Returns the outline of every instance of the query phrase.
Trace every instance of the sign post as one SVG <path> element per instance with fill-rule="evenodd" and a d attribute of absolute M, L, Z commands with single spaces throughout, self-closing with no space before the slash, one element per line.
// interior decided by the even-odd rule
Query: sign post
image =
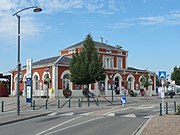
<path fill-rule="evenodd" d="M 27 61 L 26 74 L 27 72 L 26 85 L 26 103 L 30 103 L 32 107 L 32 59 L 28 59 Z"/>
<path fill-rule="evenodd" d="M 126 101 L 126 96 L 122 96 L 120 100 L 121 103 L 123 107 L 125 107 Z"/>
<path fill-rule="evenodd" d="M 164 81 L 166 78 L 166 71 L 159 71 L 158 74 L 158 79 L 162 80 L 161 81 L 162 87 L 161 91 L 162 105 L 162 114 L 164 117 L 165 112 L 164 114 L 164 100 L 165 94 L 164 85 Z"/>

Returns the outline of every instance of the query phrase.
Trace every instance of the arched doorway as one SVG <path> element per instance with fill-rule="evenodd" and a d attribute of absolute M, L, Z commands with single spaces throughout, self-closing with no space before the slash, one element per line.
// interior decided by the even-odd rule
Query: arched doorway
<path fill-rule="evenodd" d="M 70 74 L 64 74 L 62 81 L 63 84 L 62 85 L 63 90 L 66 89 L 70 89 L 71 87 L 70 78 Z"/>
<path fill-rule="evenodd" d="M 120 81 L 119 77 L 115 77 L 115 83 L 114 81 L 115 85 L 115 94 L 120 94 Z"/>
<path fill-rule="evenodd" d="M 103 95 L 104 97 L 105 93 L 105 80 L 103 80 L 99 81 L 100 96 L 101 95 Z"/>
<path fill-rule="evenodd" d="M 134 82 L 133 77 L 129 77 L 128 80 L 128 90 L 134 90 Z"/>

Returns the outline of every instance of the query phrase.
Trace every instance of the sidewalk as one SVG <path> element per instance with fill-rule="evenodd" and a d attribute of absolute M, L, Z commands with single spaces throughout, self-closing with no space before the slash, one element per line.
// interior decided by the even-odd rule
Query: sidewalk
<path fill-rule="evenodd" d="M 157 115 L 153 117 L 147 121 L 146 122 L 141 128 L 137 134 L 135 135 L 179 135 L 180 133 L 180 115 L 168 114 L 167 115 L 161 116 Z"/>

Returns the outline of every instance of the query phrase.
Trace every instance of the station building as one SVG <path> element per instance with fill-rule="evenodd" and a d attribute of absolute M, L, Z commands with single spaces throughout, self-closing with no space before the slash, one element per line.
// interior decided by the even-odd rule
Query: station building
<path fill-rule="evenodd" d="M 156 73 L 146 70 L 139 69 L 132 67 L 128 67 L 127 65 L 128 51 L 124 50 L 121 46 L 114 46 L 101 42 L 94 42 L 99 54 L 102 58 L 104 67 L 106 71 L 106 79 L 89 85 L 89 90 L 97 96 L 111 96 L 113 91 L 114 96 L 119 95 L 128 94 L 128 90 L 132 90 L 139 95 L 140 89 L 145 89 L 147 95 L 151 95 L 156 93 Z M 73 54 L 76 50 L 80 51 L 83 46 L 83 42 L 80 42 L 64 49 L 59 51 L 59 56 L 49 58 L 40 60 L 32 63 L 32 88 L 33 96 L 46 96 L 48 95 L 53 98 L 56 97 L 63 97 L 63 91 L 68 85 L 70 90 L 72 91 L 72 96 L 82 96 L 82 92 L 83 86 L 74 84 L 70 80 L 70 76 L 71 74 L 69 68 L 69 64 Z M 21 70 L 21 74 L 22 78 L 20 85 L 20 90 L 22 95 L 26 95 L 26 79 L 27 75 L 26 70 L 27 66 L 23 66 Z M 17 69 L 12 71 L 11 77 L 12 81 L 11 86 L 11 94 L 16 96 L 17 90 Z M 147 88 L 142 87 L 142 77 L 149 75 L 149 81 L 151 81 L 151 85 Z M 47 87 L 46 80 L 47 76 L 50 79 L 48 86 Z"/>

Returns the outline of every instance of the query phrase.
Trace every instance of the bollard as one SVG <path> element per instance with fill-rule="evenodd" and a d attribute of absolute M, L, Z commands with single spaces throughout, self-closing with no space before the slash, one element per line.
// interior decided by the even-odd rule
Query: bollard
<path fill-rule="evenodd" d="M 58 108 L 60 108 L 60 100 L 58 100 Z"/>
<path fill-rule="evenodd" d="M 78 101 L 78 107 L 81 107 L 81 102 L 79 98 Z"/>
<path fill-rule="evenodd" d="M 162 103 L 160 103 L 160 116 L 162 116 Z"/>
<path fill-rule="evenodd" d="M 46 99 L 46 106 L 45 104 L 47 110 L 48 99 L 47 101 Z"/>
<path fill-rule="evenodd" d="M 90 101 L 88 96 L 87 98 L 88 102 L 88 106 L 90 106 Z"/>
<path fill-rule="evenodd" d="M 69 109 L 70 107 L 70 98 L 69 100 Z"/>
<path fill-rule="evenodd" d="M 176 114 L 176 102 L 174 100 L 174 111 Z"/>
<path fill-rule="evenodd" d="M 168 103 L 166 101 L 166 114 L 168 114 Z"/>
<path fill-rule="evenodd" d="M 80 105 L 82 108 L 83 99 L 81 99 L 80 101 Z"/>
<path fill-rule="evenodd" d="M 2 101 L 2 108 L 1 112 L 4 112 L 4 101 Z"/>
<path fill-rule="evenodd" d="M 33 100 L 33 110 L 35 110 L 35 100 Z"/>
<path fill-rule="evenodd" d="M 99 106 L 99 102 L 97 97 L 96 104 L 97 102 L 97 106 Z"/>

